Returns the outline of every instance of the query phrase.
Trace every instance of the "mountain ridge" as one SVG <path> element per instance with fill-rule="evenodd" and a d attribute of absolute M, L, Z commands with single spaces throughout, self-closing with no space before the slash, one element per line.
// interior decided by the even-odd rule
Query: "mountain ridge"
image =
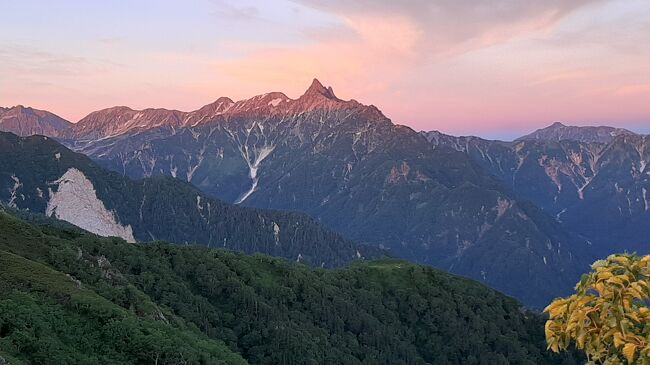
<path fill-rule="evenodd" d="M 359 245 L 344 239 L 307 216 L 288 212 L 254 209 L 234 206 L 208 196 L 191 185 L 168 176 L 158 176 L 142 180 L 132 180 L 120 174 L 103 169 L 84 155 L 73 152 L 51 138 L 41 136 L 21 137 L 0 131 L 0 200 L 11 207 L 58 217 L 98 234 L 119 236 L 129 241 L 146 241 L 162 239 L 181 244 L 192 243 L 223 247 L 252 253 L 261 252 L 303 262 L 315 266 L 334 267 L 370 255 L 382 255 L 376 249 Z"/>
<path fill-rule="evenodd" d="M 72 123 L 50 112 L 29 107 L 25 107 L 21 104 L 13 107 L 0 108 L 0 131 L 5 132 L 11 132 L 23 136 L 38 134 L 42 135 L 57 136 L 64 130 L 70 127 Z"/>
<path fill-rule="evenodd" d="M 606 143 L 610 142 L 619 135 L 635 135 L 635 133 L 623 128 L 618 128 L 606 126 L 568 126 L 560 122 L 556 122 L 548 126 L 537 130 L 527 135 L 518 138 L 514 141 L 529 140 L 548 140 L 546 141 L 575 140 L 581 142 L 597 142 Z"/>
<path fill-rule="evenodd" d="M 595 141 L 523 139 L 512 142 L 491 141 L 474 137 L 454 137 L 434 131 L 422 134 L 435 146 L 445 146 L 463 152 L 504 183 L 518 196 L 532 201 L 569 229 L 585 237 L 594 243 L 601 256 L 617 251 L 629 251 L 648 252 L 650 231 L 646 228 L 650 219 L 650 140 L 650 136 L 622 133 L 606 143 Z"/>
<path fill-rule="evenodd" d="M 114 137 L 138 131 L 162 127 L 178 128 L 193 127 L 206 123 L 217 117 L 234 118 L 245 116 L 252 117 L 258 117 L 266 115 L 289 115 L 316 110 L 333 110 L 355 106 L 365 108 L 380 113 L 378 109 L 371 106 L 365 106 L 353 100 L 346 101 L 336 97 L 331 87 L 326 88 L 315 78 L 308 89 L 297 99 L 292 99 L 280 92 L 272 92 L 255 96 L 235 102 L 227 97 L 223 97 L 194 111 L 186 112 L 161 108 L 137 110 L 122 106 L 108 108 L 92 112 L 62 133 L 61 139 L 90 140 Z"/>

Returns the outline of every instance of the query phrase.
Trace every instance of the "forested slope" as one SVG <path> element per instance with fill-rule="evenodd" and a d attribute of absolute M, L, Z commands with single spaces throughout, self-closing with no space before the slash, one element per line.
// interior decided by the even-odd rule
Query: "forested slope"
<path fill-rule="evenodd" d="M 133 180 L 102 168 L 82 154 L 75 153 L 50 138 L 41 136 L 19 137 L 13 134 L 0 132 L 0 202 L 18 209 L 50 215 L 72 223 L 80 227 L 104 236 L 118 236 L 133 241 L 163 240 L 180 244 L 199 244 L 252 253 L 262 253 L 286 258 L 314 266 L 337 267 L 357 259 L 383 256 L 383 252 L 376 248 L 359 245 L 342 237 L 313 219 L 302 214 L 283 211 L 243 208 L 207 196 L 186 182 L 167 176 L 157 176 L 147 179 Z"/>
<path fill-rule="evenodd" d="M 0 356 L 28 363 L 48 363 L 50 354 L 58 356 L 57 363 L 154 363 L 157 354 L 168 363 L 181 363 L 181 358 L 190 363 L 243 363 L 238 354 L 251 364 L 573 364 L 575 359 L 552 355 L 545 350 L 542 318 L 525 310 L 514 300 L 472 281 L 447 274 L 432 268 L 391 260 L 355 264 L 348 268 L 334 270 L 314 269 L 262 255 L 251 256 L 198 246 L 183 247 L 162 243 L 134 244 L 115 238 L 101 238 L 64 223 L 41 216 L 0 212 L 0 285 L 3 295 L 0 301 Z"/>

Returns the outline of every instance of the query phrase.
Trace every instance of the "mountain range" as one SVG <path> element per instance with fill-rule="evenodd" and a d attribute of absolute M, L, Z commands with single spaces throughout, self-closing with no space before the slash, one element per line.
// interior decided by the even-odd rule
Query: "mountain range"
<path fill-rule="evenodd" d="M 41 136 L 19 137 L 13 134 L 0 132 L 0 200 L 10 207 L 45 214 L 67 221 L 91 232 L 105 236 L 117 236 L 131 242 L 139 241 L 166 240 L 184 244 L 196 244 L 233 249 L 251 253 L 259 252 L 283 257 L 315 266 L 334 267 L 368 256 L 378 257 L 382 254 L 376 249 L 358 245 L 325 228 L 307 216 L 294 213 L 246 208 L 232 205 L 210 197 L 189 184 L 170 177 L 160 176 L 134 181 L 117 173 L 105 170 L 85 156 L 71 151 L 51 138 Z"/>
<path fill-rule="evenodd" d="M 377 107 L 339 98 L 315 79 L 304 95 L 292 100 L 278 91 L 235 102 L 224 97 L 196 111 L 185 112 L 162 109 L 133 110 L 122 106 L 96 111 L 71 126 L 50 134 L 68 147 L 91 158 L 94 169 L 101 167 L 120 173 L 111 177 L 115 181 L 146 185 L 158 181 L 169 181 L 168 194 L 181 187 L 190 191 L 182 203 L 171 201 L 164 207 L 174 212 L 165 222 L 166 236 L 150 232 L 134 219 L 112 207 L 117 216 L 133 226 L 135 240 L 161 238 L 178 242 L 217 243 L 210 235 L 183 237 L 172 224 L 174 215 L 191 210 L 197 217 L 196 195 L 204 202 L 219 201 L 230 209 L 269 209 L 300 212 L 315 218 L 313 230 L 337 232 L 345 250 L 341 258 L 334 259 L 338 245 L 326 253 L 312 254 L 309 264 L 335 266 L 356 256 L 357 247 L 379 247 L 389 254 L 473 278 L 539 309 L 551 299 L 569 292 L 581 274 L 599 254 L 626 249 L 642 251 L 647 245 L 647 193 L 643 146 L 647 138 L 628 131 L 606 127 L 567 127 L 558 123 L 513 142 L 488 141 L 475 137 L 454 137 L 435 132 L 420 133 L 390 121 Z M 2 178 L 8 192 L 5 201 L 17 201 L 11 190 L 17 183 L 8 170 Z M 258 251 L 273 254 L 272 226 L 268 222 L 266 243 Z M 306 245 L 279 255 L 286 257 L 307 256 Z M 56 169 L 56 173 L 40 179 L 41 184 L 59 180 L 67 171 Z M 143 195 L 138 195 L 127 211 L 136 211 Z M 111 207 L 123 197 L 111 197 L 106 204 Z M 361 250 L 360 255 L 371 257 L 378 252 Z M 47 204 L 41 203 L 38 210 L 47 212 Z M 251 253 L 256 249 L 235 247 Z"/>
<path fill-rule="evenodd" d="M 645 254 L 650 252 L 650 170 L 650 137 L 627 132 L 611 135 L 612 128 L 587 128 L 583 134 L 572 139 L 557 140 L 555 136 L 568 128 L 555 125 L 546 129 L 545 135 L 550 139 L 534 138 L 521 138 L 513 142 L 490 141 L 474 137 L 454 137 L 435 132 L 423 133 L 433 145 L 449 147 L 467 154 L 486 171 L 496 177 L 520 198 L 529 200 L 552 216 L 568 230 L 588 239 L 594 250 L 600 256 L 613 252 L 632 251 Z"/>
<path fill-rule="evenodd" d="M 530 134 L 521 137 L 516 140 L 520 141 L 531 140 L 554 141 L 571 140 L 581 142 L 591 142 L 608 143 L 618 136 L 623 135 L 633 135 L 636 134 L 626 129 L 603 126 L 596 127 L 588 126 L 567 126 L 560 122 L 556 122 L 545 128 L 539 129 Z"/>

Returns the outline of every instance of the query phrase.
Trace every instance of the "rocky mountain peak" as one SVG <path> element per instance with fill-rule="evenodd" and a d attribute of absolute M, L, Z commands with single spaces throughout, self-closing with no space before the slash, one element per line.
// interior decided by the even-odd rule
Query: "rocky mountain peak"
<path fill-rule="evenodd" d="M 324 97 L 331 100 L 339 100 L 335 95 L 331 86 L 326 88 L 322 84 L 318 79 L 314 78 L 311 85 L 301 97 L 301 99 L 303 98 Z"/>
<path fill-rule="evenodd" d="M 234 101 L 228 97 L 219 97 L 218 99 L 213 102 L 202 107 L 198 110 L 224 111 L 222 110 L 226 109 L 234 103 Z"/>
<path fill-rule="evenodd" d="M 195 111 L 188 113 L 184 113 L 184 118 L 183 125 L 186 126 L 192 127 L 209 120 L 228 111 L 235 103 L 233 100 L 227 97 L 221 97 L 211 103 L 206 105 Z"/>
<path fill-rule="evenodd" d="M 297 99 L 292 99 L 280 92 L 270 92 L 235 102 L 227 97 L 221 97 L 212 103 L 206 105 L 197 110 L 189 112 L 161 109 L 134 110 L 123 106 L 118 106 L 93 112 L 81 120 L 65 133 L 67 139 L 88 140 L 110 137 L 142 130 L 163 127 L 192 127 L 221 120 L 236 118 L 265 118 L 275 115 L 301 115 L 307 112 L 333 112 L 350 109 L 355 109 L 356 115 L 363 114 L 367 120 L 388 120 L 375 106 L 365 106 L 353 100 L 346 101 L 338 98 L 331 87 L 325 87 L 318 79 L 314 79 L 304 94 Z"/>

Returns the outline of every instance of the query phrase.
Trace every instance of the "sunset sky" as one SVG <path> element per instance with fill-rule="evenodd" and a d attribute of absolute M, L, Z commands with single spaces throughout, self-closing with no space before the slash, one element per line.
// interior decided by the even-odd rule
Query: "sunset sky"
<path fill-rule="evenodd" d="M 92 111 L 116 105 L 127 105 L 133 108 L 160 107 L 192 111 L 224 95 L 238 100 L 271 91 L 281 91 L 294 98 L 299 96 L 316 76 L 323 84 L 332 86 L 339 97 L 376 105 L 396 123 L 408 125 L 416 129 L 436 129 L 447 133 L 507 138 L 559 121 L 574 125 L 608 124 L 650 134 L 650 0 L 478 0 L 474 1 L 440 0 L 397 1 L 393 0 L 293 0 L 236 1 L 220 0 L 48 1 L 21 0 L 0 2 L 0 106 L 26 105 L 53 112 L 74 122 Z"/>

